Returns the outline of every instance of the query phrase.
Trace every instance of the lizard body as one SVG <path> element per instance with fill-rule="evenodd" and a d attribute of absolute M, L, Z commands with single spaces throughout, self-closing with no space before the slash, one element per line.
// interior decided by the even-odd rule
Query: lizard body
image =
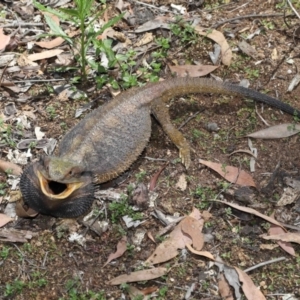
<path fill-rule="evenodd" d="M 190 148 L 185 138 L 171 123 L 168 109 L 165 104 L 171 97 L 193 93 L 213 93 L 244 96 L 282 110 L 286 113 L 300 117 L 300 112 L 284 102 L 253 90 L 239 86 L 203 78 L 176 78 L 125 91 L 116 97 L 116 98 L 90 113 L 67 133 L 61 141 L 57 156 L 44 157 L 26 167 L 21 177 L 20 187 L 23 195 L 25 204 L 42 213 L 62 217 L 76 217 L 86 212 L 93 203 L 94 185 L 113 179 L 130 167 L 146 146 L 151 134 L 151 113 L 155 115 L 166 133 L 178 148 L 181 159 L 187 169 L 190 164 Z"/>

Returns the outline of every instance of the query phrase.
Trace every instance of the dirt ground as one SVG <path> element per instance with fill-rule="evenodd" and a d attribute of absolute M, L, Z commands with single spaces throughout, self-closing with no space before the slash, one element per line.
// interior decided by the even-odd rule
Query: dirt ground
<path fill-rule="evenodd" d="M 258 187 L 247 190 L 251 196 L 242 199 L 232 193 L 238 186 L 225 187 L 225 181 L 218 174 L 199 163 L 199 158 L 249 170 L 250 155 L 246 153 L 228 154 L 241 149 L 249 149 L 246 134 L 265 128 L 262 118 L 270 125 L 294 122 L 294 118 L 278 110 L 236 97 L 196 94 L 173 99 L 170 103 L 171 117 L 177 127 L 188 120 L 181 130 L 192 147 L 192 165 L 187 172 L 178 159 L 178 151 L 153 118 L 152 135 L 148 145 L 135 164 L 116 182 L 112 184 L 114 193 L 127 193 L 129 185 L 143 184 L 147 186 L 155 174 L 168 162 L 159 177 L 156 188 L 156 208 L 168 215 L 189 214 L 195 206 L 200 210 L 209 210 L 212 217 L 203 232 L 212 236 L 211 241 L 206 243 L 204 249 L 221 257 L 226 264 L 244 269 L 280 257 L 285 257 L 285 260 L 259 267 L 248 273 L 267 299 L 284 299 L 285 294 L 294 294 L 294 299 L 300 299 L 300 246 L 294 243 L 295 257 L 288 254 L 271 241 L 263 240 L 260 235 L 267 232 L 269 224 L 260 218 L 232 209 L 225 205 L 208 201 L 214 199 L 230 201 L 254 208 L 267 216 L 274 212 L 278 221 L 293 226 L 292 231 L 300 231 L 300 198 L 282 208 L 276 205 L 286 188 L 285 177 L 297 180 L 300 175 L 299 150 L 299 135 L 274 140 L 252 139 L 253 146 L 258 150 L 255 171 L 251 174 Z M 108 221 L 108 229 L 100 235 L 85 225 L 82 217 L 71 221 L 40 215 L 34 218 L 21 218 L 5 226 L 38 233 L 25 243 L 0 243 L 0 299 L 131 299 L 126 286 L 110 286 L 107 281 L 119 275 L 137 270 L 157 246 L 148 236 L 148 232 L 154 236 L 164 226 L 153 214 L 153 207 L 143 211 L 144 223 L 135 228 L 127 228 L 122 219 L 112 222 L 112 213 L 108 208 L 110 201 L 106 195 L 94 201 L 93 207 L 99 210 L 106 206 L 107 216 L 103 212 L 96 221 Z M 279 98 L 300 109 L 300 86 L 287 93 L 287 89 L 300 67 L 300 21 L 296 16 L 285 18 L 277 17 L 244 18 L 231 22 L 226 22 L 216 28 L 224 34 L 233 51 L 233 59 L 230 67 L 222 65 L 212 73 L 223 79 L 235 83 L 248 78 L 251 88 Z M 209 260 L 181 251 L 177 257 L 163 266 L 170 267 L 169 273 L 159 279 L 130 284 L 142 290 L 153 288 L 158 290 L 155 299 L 184 299 L 190 285 L 197 284 L 189 299 L 222 299 L 217 288 L 218 280 L 216 267 L 210 268 Z M 55 95 L 47 93 L 47 85 L 36 83 L 33 88 L 35 92 L 45 95 L 27 103 L 15 102 L 17 109 L 35 108 L 36 119 L 32 121 L 34 126 L 39 126 L 48 138 L 60 139 L 66 130 L 79 121 L 74 119 L 74 111 L 86 103 L 72 100 L 59 101 Z M 195 1 L 188 6 L 188 11 L 200 16 L 201 26 L 209 28 L 224 20 L 252 14 L 284 14 L 284 9 L 280 8 L 281 1 L 230 1 L 226 5 L 221 1 L 206 1 L 201 5 Z M 204 64 L 211 64 L 208 52 L 213 50 L 213 42 L 200 36 L 197 44 L 180 48 L 174 39 L 165 64 L 175 62 L 200 62 Z M 240 51 L 237 45 L 242 39 L 260 28 L 260 33 L 247 42 L 258 52 L 254 60 Z M 119 241 L 125 234 L 128 240 L 127 251 L 120 257 L 104 267 L 109 255 L 114 252 Z M 86 91 L 91 99 L 104 95 L 105 100 L 96 102 L 97 107 L 107 100 L 107 89 L 93 91 L 88 87 Z M 85 235 L 86 242 L 83 246 L 69 240 L 70 230 Z M 175 187 L 183 173 L 187 181 L 187 188 L 183 190 Z M 216 132 L 207 131 L 207 123 L 216 123 L 220 129 Z M 50 105 L 55 108 L 55 118 L 51 119 L 45 112 Z M 163 79 L 170 77 L 170 71 L 166 67 L 160 75 Z M 146 232 L 141 242 L 136 242 L 137 232 Z M 2 145 L 2 159 L 6 157 L 9 147 Z M 3 213 L 7 203 L 2 201 L 0 208 Z M 11 93 L 7 101 L 15 101 L 16 97 Z M 164 0 L 156 4 L 169 5 L 170 1 Z M 33 150 L 34 158 L 40 154 L 40 150 Z M 267 244 L 274 246 L 267 250 L 261 246 Z M 6 182 L 6 175 L 0 175 L 1 182 Z M 0 2 L 3 9 L 8 6 L 7 2 Z M 156 30 L 153 34 L 162 35 L 162 30 Z M 186 1 L 171 2 L 186 5 Z M 4 110 L 4 101 L 0 105 Z M 6 194 L 11 192 L 7 187 Z"/>

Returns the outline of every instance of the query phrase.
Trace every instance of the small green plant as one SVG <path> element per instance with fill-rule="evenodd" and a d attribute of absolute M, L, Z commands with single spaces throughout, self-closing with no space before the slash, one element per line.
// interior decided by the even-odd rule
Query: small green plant
<path fill-rule="evenodd" d="M 67 124 L 65 122 L 61 122 L 60 125 L 61 129 L 65 131 L 66 129 L 67 131 Z"/>
<path fill-rule="evenodd" d="M 7 184 L 5 183 L 0 183 L 0 196 L 2 196 L 6 194 L 6 192 Z"/>
<path fill-rule="evenodd" d="M 266 29 L 273 30 L 275 27 L 273 22 L 265 20 L 263 20 L 261 21 L 263 25 Z"/>
<path fill-rule="evenodd" d="M 8 256 L 9 254 L 10 248 L 6 246 L 3 246 L 0 250 L 0 258 L 5 260 Z"/>
<path fill-rule="evenodd" d="M 89 299 L 98 300 L 105 300 L 104 292 L 103 291 L 95 292 L 93 291 L 81 292 L 82 287 L 79 278 L 68 279 L 65 285 L 65 289 L 67 290 L 67 295 L 69 295 L 65 298 L 59 298 L 59 300 L 91 300 Z"/>
<path fill-rule="evenodd" d="M 173 34 L 179 38 L 182 44 L 189 43 L 194 43 L 197 41 L 197 37 L 198 38 L 194 28 L 190 24 L 186 22 L 181 18 L 179 17 L 174 23 L 170 25 L 170 29 Z"/>
<path fill-rule="evenodd" d="M 4 294 L 7 298 L 7 296 L 11 296 L 18 293 L 21 293 L 23 288 L 24 288 L 25 284 L 23 281 L 19 280 L 16 280 L 12 282 L 14 283 L 7 283 L 5 287 L 5 291 Z"/>
<path fill-rule="evenodd" d="M 141 170 L 139 173 L 135 174 L 136 179 L 138 182 L 139 183 L 143 181 L 147 173 L 145 172 L 147 171 Z"/>
<path fill-rule="evenodd" d="M 254 79 L 259 77 L 259 70 L 257 69 L 251 69 L 250 67 L 246 67 L 245 70 L 246 73 L 249 79 Z"/>
<path fill-rule="evenodd" d="M 130 216 L 133 220 L 139 220 L 143 217 L 141 213 L 134 211 L 132 207 L 129 205 L 128 200 L 128 196 L 124 194 L 121 195 L 121 200 L 118 202 L 114 202 L 110 203 L 108 208 L 111 213 L 111 218 L 113 223 L 116 223 L 122 216 L 126 215 Z"/>
<path fill-rule="evenodd" d="M 50 105 L 50 106 L 47 107 L 46 110 L 47 113 L 50 119 L 50 120 L 54 120 L 56 116 L 56 111 L 54 107 Z"/>
<path fill-rule="evenodd" d="M 162 300 L 167 299 L 166 296 L 167 296 L 168 288 L 169 287 L 165 286 L 161 288 L 160 288 L 158 292 L 158 298 L 156 299 L 160 299 Z"/>
<path fill-rule="evenodd" d="M 80 70 L 83 82 L 86 82 L 87 78 L 87 65 L 88 65 L 99 70 L 101 69 L 101 64 L 97 64 L 93 60 L 88 58 L 87 52 L 92 43 L 98 52 L 107 50 L 107 44 L 102 43 L 102 41 L 96 38 L 103 33 L 108 28 L 114 25 L 121 19 L 122 15 L 113 18 L 104 25 L 102 26 L 100 30 L 95 30 L 95 23 L 98 18 L 103 12 L 96 4 L 96 1 L 92 0 L 74 0 L 75 6 L 73 9 L 62 8 L 54 9 L 44 6 L 35 0 L 34 3 L 35 7 L 44 12 L 47 12 L 59 17 L 62 20 L 70 22 L 76 25 L 80 30 L 80 37 L 78 43 L 75 38 L 72 38 L 67 35 L 59 25 L 57 25 L 49 15 L 45 14 L 45 19 L 50 28 L 53 33 L 48 35 L 52 35 L 61 37 L 70 44 L 76 58 L 80 65 Z M 111 51 L 107 54 L 110 55 Z"/>

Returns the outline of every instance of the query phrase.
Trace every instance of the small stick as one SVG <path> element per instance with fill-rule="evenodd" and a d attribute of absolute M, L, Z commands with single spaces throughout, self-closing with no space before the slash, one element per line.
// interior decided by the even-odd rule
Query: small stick
<path fill-rule="evenodd" d="M 82 234 L 84 236 L 86 235 L 89 229 L 91 229 L 91 228 L 99 217 L 101 213 L 105 210 L 106 213 L 106 207 L 104 206 L 99 212 L 90 225 L 86 225 L 86 228 Z"/>
<path fill-rule="evenodd" d="M 35 26 L 44 26 L 44 24 L 42 23 L 18 23 L 20 24 L 16 23 L 11 23 L 13 24 L 1 25 L 1 28 L 9 28 L 20 27 Z"/>
<path fill-rule="evenodd" d="M 249 14 L 251 15 L 246 15 L 233 18 L 225 20 L 221 22 L 214 24 L 216 25 L 211 26 L 211 28 L 217 28 L 222 25 L 226 23 L 229 23 L 238 20 L 250 18 L 260 18 L 277 17 L 281 17 L 285 15 L 283 14 Z"/>
<path fill-rule="evenodd" d="M 157 161 L 170 162 L 166 159 L 154 158 L 146 156 L 144 158 L 151 161 Z"/>
<path fill-rule="evenodd" d="M 290 7 L 298 18 L 300 19 L 300 16 L 296 9 L 295 9 L 290 1 L 291 0 L 287 0 L 287 4 L 288 3 Z"/>
<path fill-rule="evenodd" d="M 198 111 L 191 116 L 178 127 L 178 130 L 180 130 L 191 120 L 197 116 L 200 112 L 201 111 Z"/>
<path fill-rule="evenodd" d="M 23 80 L 11 81 L 14 83 L 25 83 L 32 82 L 37 83 L 42 82 L 40 83 L 45 82 L 52 82 L 61 81 L 65 81 L 68 79 L 63 78 L 61 79 L 45 79 L 33 80 L 27 79 L 29 80 Z"/>
<path fill-rule="evenodd" d="M 274 263 L 285 260 L 287 259 L 284 257 L 280 257 L 275 259 L 274 259 L 260 263 L 245 270 L 243 271 L 246 273 L 251 271 L 257 268 L 259 268 L 266 265 Z"/>
<path fill-rule="evenodd" d="M 155 9 L 165 12 L 171 13 L 171 11 L 163 8 L 157 7 L 156 6 L 145 3 L 135 0 L 132 0 L 135 2 L 141 5 L 143 5 L 149 7 L 153 9 Z"/>

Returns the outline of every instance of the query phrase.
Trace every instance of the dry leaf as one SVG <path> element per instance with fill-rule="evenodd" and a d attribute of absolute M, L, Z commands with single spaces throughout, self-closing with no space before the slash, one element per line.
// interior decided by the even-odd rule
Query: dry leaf
<path fill-rule="evenodd" d="M 187 187 L 186 175 L 185 174 L 181 174 L 178 181 L 175 186 L 175 188 L 182 190 L 180 191 L 185 191 Z"/>
<path fill-rule="evenodd" d="M 293 189 L 295 188 L 288 187 L 286 188 L 285 188 L 283 193 L 281 197 L 277 203 L 276 202 L 276 206 L 280 207 L 281 206 L 285 206 L 294 202 L 298 199 L 299 194 L 299 190 Z"/>
<path fill-rule="evenodd" d="M 203 248 L 204 242 L 204 236 L 202 232 L 203 227 L 204 223 L 203 219 L 199 220 L 193 218 L 188 216 L 181 222 L 181 228 L 183 232 L 189 235 L 192 239 L 194 248 L 199 251 Z"/>
<path fill-rule="evenodd" d="M 259 131 L 246 135 L 246 137 L 249 137 L 261 139 L 272 139 L 283 138 L 291 136 L 296 134 L 300 132 L 300 125 L 298 124 L 284 123 L 286 124 L 275 125 Z"/>
<path fill-rule="evenodd" d="M 297 233 L 287 232 L 285 233 L 273 235 L 268 235 L 264 234 L 259 236 L 267 240 L 279 240 L 285 242 L 292 242 L 300 244 L 300 233 Z"/>
<path fill-rule="evenodd" d="M 272 250 L 279 247 L 278 245 L 274 244 L 260 244 L 260 247 L 258 247 L 262 250 Z"/>
<path fill-rule="evenodd" d="M 125 236 L 118 242 L 117 247 L 117 251 L 114 253 L 110 254 L 107 261 L 104 265 L 103 267 L 105 267 L 108 263 L 117 258 L 122 256 L 125 252 L 127 249 L 127 237 Z"/>
<path fill-rule="evenodd" d="M 195 254 L 206 257 L 212 260 L 215 260 L 213 255 L 210 252 L 206 251 L 198 251 L 192 248 L 193 247 L 188 244 L 186 244 L 186 247 L 194 254 Z"/>
<path fill-rule="evenodd" d="M 219 292 L 222 298 L 223 299 L 230 300 L 234 300 L 233 294 L 232 293 L 231 288 L 227 281 L 226 280 L 224 275 L 222 274 L 221 273 L 218 279 L 218 282 Z"/>
<path fill-rule="evenodd" d="M 26 218 L 32 218 L 38 215 L 38 212 L 30 208 L 25 209 L 25 208 L 22 201 L 20 201 L 16 203 L 15 211 L 17 216 L 19 217 Z"/>
<path fill-rule="evenodd" d="M 244 40 L 242 40 L 242 41 L 238 43 L 238 46 L 241 50 L 243 52 L 249 56 L 255 59 L 257 55 L 257 51 L 249 44 Z"/>
<path fill-rule="evenodd" d="M 153 254 L 148 258 L 146 262 L 151 264 L 155 264 L 165 262 L 177 256 L 179 251 L 176 249 L 181 249 L 185 248 L 186 244 L 192 244 L 194 239 L 197 247 L 202 247 L 202 242 L 203 238 L 201 233 L 203 225 L 203 220 L 199 211 L 194 208 L 193 212 L 189 216 L 184 218 L 174 229 L 170 234 L 169 238 L 164 241 L 158 245 Z M 195 240 L 199 237 L 199 241 Z M 183 231 L 188 232 L 190 233 L 184 233 Z M 184 228 L 184 231 L 182 227 L 182 223 Z M 198 234 L 196 232 L 198 228 Z"/>
<path fill-rule="evenodd" d="M 288 253 L 293 256 L 295 256 L 295 251 L 292 245 L 288 242 L 278 241 L 277 244 L 284 250 Z M 270 236 L 275 235 L 284 234 L 285 232 L 282 228 L 277 226 L 278 225 L 271 224 L 271 225 L 268 231 L 268 235 Z M 273 212 L 270 217 L 271 217 L 275 219 L 275 215 Z"/>
<path fill-rule="evenodd" d="M 58 55 L 62 53 L 65 50 L 57 49 L 53 49 L 55 50 L 50 50 L 39 53 L 35 53 L 35 54 L 28 55 L 28 58 L 29 60 L 34 62 L 35 61 L 44 59 L 53 57 Z"/>
<path fill-rule="evenodd" d="M 14 220 L 13 219 L 13 218 L 10 217 L 5 214 L 1 213 L 0 214 L 0 227 L 2 227 L 8 223 Z"/>
<path fill-rule="evenodd" d="M 22 168 L 15 164 L 11 162 L 0 160 L 0 171 L 4 172 L 18 176 L 21 175 L 22 172 Z"/>
<path fill-rule="evenodd" d="M 241 150 L 236 150 L 230 153 L 228 156 L 230 156 L 237 153 L 243 153 L 248 154 L 254 157 L 255 159 L 256 157 L 256 156 L 252 151 L 245 149 L 247 150 L 239 149 Z"/>
<path fill-rule="evenodd" d="M 150 32 L 146 32 L 144 36 L 140 39 L 138 41 L 135 45 L 137 47 L 139 47 L 149 43 L 153 41 L 154 39 L 153 34 Z"/>
<path fill-rule="evenodd" d="M 210 161 L 206 161 L 199 158 L 199 162 L 203 164 L 212 169 L 218 173 L 224 178 L 228 181 L 232 183 L 237 184 L 244 186 L 251 186 L 256 187 L 256 185 L 251 175 L 244 171 L 239 169 L 239 168 L 231 166 L 225 166 L 224 164 L 216 163 Z"/>
<path fill-rule="evenodd" d="M 48 41 L 35 42 L 35 44 L 43 48 L 50 49 L 52 49 L 59 46 L 64 42 L 65 42 L 65 39 L 61 37 L 58 37 L 52 40 Z"/>
<path fill-rule="evenodd" d="M 236 267 L 234 267 L 237 272 L 239 276 L 239 279 L 242 283 L 241 287 L 245 295 L 248 300 L 264 300 L 266 299 L 262 293 L 254 284 L 250 277 L 244 272 L 238 268 Z"/>
<path fill-rule="evenodd" d="M 52 49 L 59 46 L 66 41 L 65 40 L 65 39 L 61 37 L 57 37 L 52 40 L 48 41 L 35 42 L 35 44 L 43 48 L 48 49 Z M 67 35 L 71 38 L 79 34 L 79 30 L 72 32 Z"/>
<path fill-rule="evenodd" d="M 265 215 L 251 208 L 242 206 L 232 203 L 231 203 L 224 201 L 218 200 L 214 200 L 214 201 L 222 203 L 232 207 L 239 210 L 255 215 L 263 219 L 284 229 L 285 231 L 285 228 L 277 221 L 273 218 Z"/>
<path fill-rule="evenodd" d="M 8 44 L 9 44 L 10 40 L 11 37 L 4 34 L 3 32 L 3 28 L 0 28 L 0 51 L 5 49 Z"/>
<path fill-rule="evenodd" d="M 232 52 L 229 45 L 227 41 L 222 33 L 216 30 L 206 29 L 197 25 L 194 27 L 196 32 L 203 36 L 207 37 L 213 40 L 220 45 L 221 49 L 222 57 L 222 63 L 225 65 L 229 66 L 231 62 L 232 56 Z"/>
<path fill-rule="evenodd" d="M 10 229 L 0 229 L 0 241 L 11 242 L 15 243 L 16 242 L 26 243 L 29 239 L 39 234 L 34 232 L 25 230 L 17 230 L 13 228 L 8 228 Z"/>
<path fill-rule="evenodd" d="M 157 182 L 158 179 L 163 170 L 166 168 L 167 164 L 165 164 L 165 165 L 161 167 L 159 171 L 157 172 L 151 177 L 149 187 L 149 191 L 153 191 L 155 189 Z"/>
<path fill-rule="evenodd" d="M 174 66 L 168 65 L 172 73 L 176 73 L 178 77 L 199 77 L 204 76 L 212 72 L 220 66 L 204 65 L 186 65 Z"/>
<path fill-rule="evenodd" d="M 144 281 L 154 279 L 163 276 L 168 272 L 167 268 L 159 267 L 155 268 L 144 270 L 133 272 L 129 274 L 120 275 L 120 276 L 114 278 L 108 282 L 107 283 L 107 284 L 112 285 L 118 285 L 124 283 L 131 282 Z"/>

